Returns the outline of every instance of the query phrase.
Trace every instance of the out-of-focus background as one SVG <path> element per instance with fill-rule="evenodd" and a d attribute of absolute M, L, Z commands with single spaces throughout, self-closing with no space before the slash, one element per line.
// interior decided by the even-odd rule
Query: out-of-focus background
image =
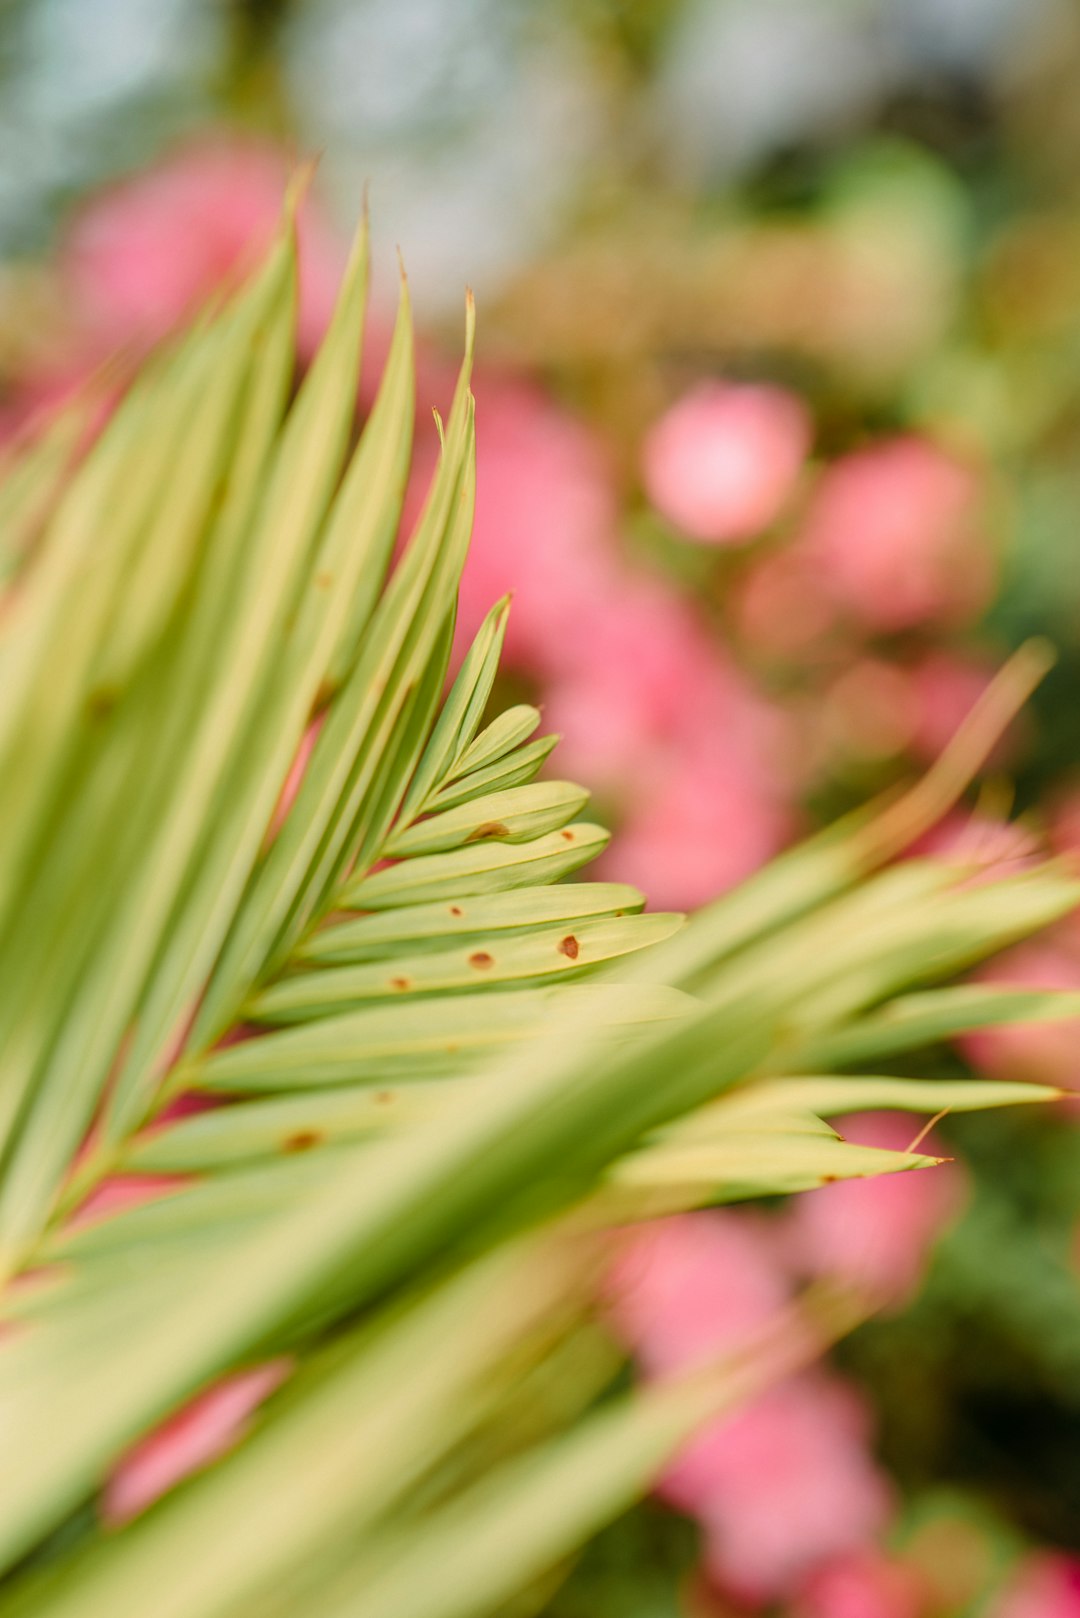
<path fill-rule="evenodd" d="M 323 154 L 300 224 L 305 284 L 297 343 L 303 364 L 324 326 L 346 240 L 369 186 L 376 248 L 370 375 L 385 347 L 402 248 L 422 330 L 421 405 L 444 401 L 460 344 L 464 284 L 480 299 L 478 532 L 462 603 L 463 632 L 509 586 L 516 590 L 504 691 L 538 697 L 563 740 L 558 771 L 585 781 L 617 832 L 606 873 L 640 883 L 660 906 L 696 907 L 810 827 L 927 765 L 1010 649 L 1034 632 L 1055 642 L 1059 664 L 996 758 L 979 802 L 937 839 L 989 862 L 1080 844 L 1080 11 L 1068 0 L 31 0 L 0 8 L 0 437 L 11 439 L 116 353 L 138 354 L 258 251 L 298 158 Z M 933 1137 L 954 1161 L 933 1176 L 824 1189 L 787 1208 L 719 1213 L 663 1226 L 639 1256 L 633 1307 L 619 1324 L 645 1376 L 738 1336 L 807 1272 L 853 1276 L 880 1292 L 887 1309 L 832 1357 L 704 1438 L 646 1505 L 602 1539 L 553 1598 L 558 1618 L 703 1618 L 769 1612 L 800 1618 L 1073 1618 L 1080 1612 L 1080 1147 L 1075 1104 L 942 1125 Z M 967 1042 L 946 1063 L 1080 1088 L 1080 1030 L 1064 1026 Z M 1080 922 L 992 969 L 1027 985 L 1080 988 Z M 424 413 L 418 425 L 418 492 L 435 451 Z M 867 1117 L 844 1130 L 873 1143 L 905 1145 Z M 1018 809 L 1025 830 L 1004 836 L 999 819 Z"/>

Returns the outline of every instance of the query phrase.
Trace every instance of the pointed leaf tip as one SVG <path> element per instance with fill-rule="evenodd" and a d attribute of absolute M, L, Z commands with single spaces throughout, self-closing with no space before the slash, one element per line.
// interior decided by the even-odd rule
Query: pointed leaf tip
<path fill-rule="evenodd" d="M 299 209 L 303 202 L 311 185 L 319 162 L 319 155 L 314 155 L 302 160 L 298 160 L 287 182 L 283 204 L 284 219 L 289 228 L 293 228 Z"/>
<path fill-rule="evenodd" d="M 346 281 L 357 268 L 365 264 L 369 250 L 370 220 L 365 203 L 353 236 L 345 273 Z"/>
<path fill-rule="evenodd" d="M 475 344 L 476 310 L 475 299 L 471 288 L 466 288 L 465 306 L 466 310 L 465 353 L 465 364 L 471 367 Z"/>

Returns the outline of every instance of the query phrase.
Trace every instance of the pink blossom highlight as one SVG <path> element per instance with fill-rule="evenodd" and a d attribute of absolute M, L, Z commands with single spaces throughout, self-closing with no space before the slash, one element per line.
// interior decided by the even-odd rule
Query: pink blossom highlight
<path fill-rule="evenodd" d="M 705 1529 L 705 1565 L 714 1582 L 755 1603 L 791 1593 L 813 1568 L 832 1558 L 871 1544 L 887 1526 L 894 1503 L 891 1488 L 869 1453 L 870 1410 L 854 1389 L 821 1369 L 788 1380 L 696 1439 L 664 1479 L 660 1492 L 674 1504 L 692 1512 Z"/>
<path fill-rule="evenodd" d="M 606 878 L 642 884 L 657 906 L 692 910 L 727 890 L 765 863 L 785 842 L 791 828 L 791 813 L 771 786 L 757 774 L 753 758 L 741 758 L 734 750 L 718 757 L 693 756 L 673 765 L 668 778 L 643 789 L 630 805 L 619 835 L 602 862 Z"/>
<path fill-rule="evenodd" d="M 774 385 L 705 382 L 686 394 L 649 430 L 643 449 L 643 476 L 648 497 L 659 512 L 689 536 L 701 542 L 722 544 L 744 542 L 772 524 L 792 496 L 810 445 L 811 427 L 807 410 L 794 395 Z"/>
<path fill-rule="evenodd" d="M 994 580 L 991 556 L 980 526 L 980 484 L 973 470 L 927 440 L 906 436 L 844 456 L 823 474 L 810 508 L 801 542 L 816 559 L 837 602 L 873 631 L 892 632 L 931 622 L 966 621 L 985 606 Z"/>
<path fill-rule="evenodd" d="M 610 1279 L 610 1316 L 617 1330 L 648 1374 L 661 1375 L 698 1366 L 744 1341 L 773 1318 L 790 1300 L 790 1286 L 778 1263 L 778 1252 L 767 1223 L 750 1214 L 727 1213 L 683 1215 L 636 1226 L 622 1235 Z"/>
<path fill-rule="evenodd" d="M 75 220 L 61 267 L 79 316 L 106 349 L 137 339 L 149 343 L 161 337 L 203 301 L 252 267 L 278 226 L 291 166 L 278 150 L 250 141 L 222 139 L 199 141 L 151 169 L 93 198 Z M 333 306 L 343 255 L 335 237 L 309 200 L 301 206 L 298 230 L 300 268 L 299 351 L 310 356 L 326 327 Z"/>

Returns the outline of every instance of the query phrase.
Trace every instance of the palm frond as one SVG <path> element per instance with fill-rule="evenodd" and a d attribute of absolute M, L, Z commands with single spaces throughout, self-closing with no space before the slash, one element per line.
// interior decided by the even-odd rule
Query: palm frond
<path fill-rule="evenodd" d="M 290 400 L 295 261 L 288 230 L 249 286 L 152 360 L 91 449 L 68 475 L 77 426 L 67 422 L 8 469 L 0 515 L 13 590 L 0 626 L 0 1250 L 9 1284 L 0 1302 L 0 1613 L 40 1618 L 226 1618 L 230 1614 L 448 1618 L 493 1610 L 634 1497 L 698 1420 L 814 1348 L 789 1322 L 751 1356 L 635 1398 L 604 1393 L 616 1360 L 589 1317 L 610 1222 L 820 1184 L 824 1179 L 932 1165 L 933 1157 L 851 1147 L 824 1120 L 857 1106 L 933 1111 L 1046 1099 L 1036 1087 L 903 1081 L 878 1069 L 894 1053 L 994 1022 L 1076 1014 L 1071 997 L 941 985 L 958 971 L 1074 907 L 1080 883 L 1049 863 L 1003 879 L 939 859 L 887 863 L 960 789 L 1033 676 L 1038 653 L 1013 666 L 924 785 L 799 847 L 684 926 L 621 884 L 566 881 L 607 845 L 574 784 L 536 778 L 553 745 L 527 705 L 485 722 L 509 607 L 494 606 L 443 698 L 475 492 L 472 331 L 427 501 L 397 563 L 391 566 L 410 458 L 415 401 L 407 290 L 375 406 L 350 451 L 367 270 L 361 232 L 324 347 Z M 292 1369 L 242 1442 L 129 1525 L 106 1532 L 95 1503 L 129 1449 L 212 1380 L 274 1356 Z M 139 1206 L 93 1215 L 102 1188 L 139 1174 L 174 1176 Z M 281 794 L 303 748 L 307 767 L 282 819 Z M 177 1117 L 174 1102 L 195 1095 L 222 1105 Z M 848 1318 L 834 1303 L 822 1331 Z"/>

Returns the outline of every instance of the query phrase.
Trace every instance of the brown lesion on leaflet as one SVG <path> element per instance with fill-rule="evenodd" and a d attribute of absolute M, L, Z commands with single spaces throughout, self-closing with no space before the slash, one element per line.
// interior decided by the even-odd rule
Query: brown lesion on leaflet
<path fill-rule="evenodd" d="M 491 968 L 494 964 L 494 957 L 486 951 L 477 951 L 468 956 L 468 962 L 470 966 L 477 970 L 486 970 Z"/>
<path fill-rule="evenodd" d="M 479 824 L 466 838 L 466 842 L 471 843 L 476 841 L 505 836 L 509 835 L 509 829 L 504 823 L 496 821 Z"/>
<path fill-rule="evenodd" d="M 100 687 L 91 691 L 86 698 L 84 708 L 86 719 L 93 723 L 99 723 L 109 718 L 119 701 L 119 694 L 116 690 L 106 687 Z"/>
<path fill-rule="evenodd" d="M 575 960 L 579 957 L 580 947 L 577 938 L 572 934 L 564 937 L 556 946 L 559 953 L 571 960 Z"/>
<path fill-rule="evenodd" d="M 309 1151 L 322 1144 L 325 1139 L 324 1132 L 312 1129 L 297 1131 L 289 1135 L 282 1141 L 281 1148 L 284 1153 L 293 1154 Z"/>

